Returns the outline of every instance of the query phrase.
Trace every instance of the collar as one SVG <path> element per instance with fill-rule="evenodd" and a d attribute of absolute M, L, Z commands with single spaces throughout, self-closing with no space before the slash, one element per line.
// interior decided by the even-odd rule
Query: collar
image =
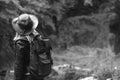
<path fill-rule="evenodd" d="M 29 41 L 31 43 L 33 40 L 33 38 L 29 36 L 22 36 L 17 33 L 16 34 L 13 40 L 16 41 L 20 39 Z"/>

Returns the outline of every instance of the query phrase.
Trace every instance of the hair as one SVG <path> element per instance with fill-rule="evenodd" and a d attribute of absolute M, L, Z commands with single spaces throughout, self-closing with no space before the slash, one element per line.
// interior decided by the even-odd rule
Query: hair
<path fill-rule="evenodd" d="M 30 18 L 26 20 L 27 22 L 27 24 L 20 23 L 22 22 L 21 20 L 18 24 L 23 31 L 25 33 L 26 33 L 32 30 L 33 24 L 32 20 Z"/>

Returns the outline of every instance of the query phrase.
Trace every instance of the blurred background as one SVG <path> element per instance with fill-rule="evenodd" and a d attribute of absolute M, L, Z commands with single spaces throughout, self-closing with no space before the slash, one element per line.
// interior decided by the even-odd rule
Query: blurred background
<path fill-rule="evenodd" d="M 53 47 L 52 54 L 54 61 L 54 66 L 60 65 L 63 64 L 68 64 L 81 67 L 82 68 L 88 68 L 92 69 L 95 73 L 102 73 L 102 69 L 109 69 L 110 71 L 116 67 L 119 69 L 120 61 L 119 63 L 120 57 L 120 5 L 120 0 L 0 0 L 0 71 L 11 69 L 13 68 L 15 57 L 15 53 L 13 39 L 15 35 L 15 31 L 13 29 L 11 24 L 11 20 L 16 17 L 23 13 L 28 13 L 33 14 L 37 16 L 39 20 L 39 24 L 37 30 L 40 33 L 45 35 L 51 39 L 52 47 Z M 106 79 L 102 79 L 100 80 L 104 80 Z"/>

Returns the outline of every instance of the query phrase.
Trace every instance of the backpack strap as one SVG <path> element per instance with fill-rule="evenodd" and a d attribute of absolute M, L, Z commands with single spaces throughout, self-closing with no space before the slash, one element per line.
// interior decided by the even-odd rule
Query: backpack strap
<path fill-rule="evenodd" d="M 49 41 L 49 39 L 42 35 L 36 35 L 35 38 L 40 40 L 43 41 Z"/>

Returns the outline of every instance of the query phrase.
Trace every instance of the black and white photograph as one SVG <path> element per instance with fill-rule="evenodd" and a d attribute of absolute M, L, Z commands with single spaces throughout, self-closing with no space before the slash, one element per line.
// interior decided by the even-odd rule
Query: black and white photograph
<path fill-rule="evenodd" d="M 120 0 L 0 0 L 0 80 L 120 80 Z"/>

